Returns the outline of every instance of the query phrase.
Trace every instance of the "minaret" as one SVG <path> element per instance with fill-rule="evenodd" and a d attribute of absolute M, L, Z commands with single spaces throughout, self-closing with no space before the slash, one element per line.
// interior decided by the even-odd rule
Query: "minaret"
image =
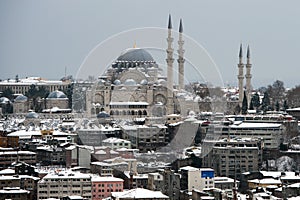
<path fill-rule="evenodd" d="M 169 15 L 168 28 L 168 35 L 167 39 L 168 47 L 166 51 L 167 53 L 167 60 L 166 58 L 167 64 L 167 96 L 167 114 L 173 114 L 174 112 L 173 93 L 173 61 L 174 63 L 173 54 L 173 50 L 172 46 L 173 40 L 171 33 L 172 33 L 172 28 L 171 15 Z"/>
<path fill-rule="evenodd" d="M 243 96 L 243 82 L 244 78 L 243 71 L 244 65 L 242 61 L 242 56 L 243 58 L 242 51 L 242 43 L 240 46 L 239 56 L 238 71 L 238 79 L 239 95 L 239 103 L 240 107 L 242 106 Z"/>
<path fill-rule="evenodd" d="M 251 70 L 252 64 L 250 62 L 250 49 L 248 44 L 247 52 L 247 56 L 246 71 L 245 77 L 246 79 L 246 91 L 248 103 L 248 107 L 249 107 L 251 99 L 251 93 L 252 89 L 251 84 L 251 77 L 252 79 Z"/>
<path fill-rule="evenodd" d="M 182 36 L 183 30 L 182 19 L 180 19 L 179 31 L 179 35 L 178 46 L 179 44 L 178 53 L 178 60 L 177 58 L 178 64 L 178 82 L 179 90 L 183 90 L 184 88 L 184 58 L 184 54 L 185 50 L 183 48 L 184 41 L 183 40 L 183 34 Z"/>

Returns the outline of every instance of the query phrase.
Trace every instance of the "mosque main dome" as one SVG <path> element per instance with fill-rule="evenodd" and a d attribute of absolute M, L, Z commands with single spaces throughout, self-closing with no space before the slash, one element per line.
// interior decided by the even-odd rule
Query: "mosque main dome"
<path fill-rule="evenodd" d="M 151 63 L 155 62 L 151 54 L 145 50 L 140 48 L 128 48 L 130 49 L 126 49 L 117 59 L 116 62 L 140 62 L 144 63 L 146 62 Z"/>

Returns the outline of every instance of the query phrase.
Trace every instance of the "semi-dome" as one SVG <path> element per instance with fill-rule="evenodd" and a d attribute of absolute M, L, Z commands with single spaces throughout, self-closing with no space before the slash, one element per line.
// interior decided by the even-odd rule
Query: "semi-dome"
<path fill-rule="evenodd" d="M 101 112 L 100 111 L 97 115 L 97 118 L 108 118 L 111 116 L 109 114 L 104 111 Z"/>
<path fill-rule="evenodd" d="M 148 83 L 149 82 L 145 79 L 144 79 L 139 83 L 142 85 L 147 85 Z"/>
<path fill-rule="evenodd" d="M 142 63 L 149 62 L 155 62 L 151 54 L 145 50 L 144 49 L 136 48 L 131 48 L 126 50 L 117 58 L 117 62 L 144 62 Z"/>
<path fill-rule="evenodd" d="M 25 118 L 28 119 L 35 119 L 39 118 L 39 115 L 35 112 L 28 112 L 30 113 L 26 114 Z"/>
<path fill-rule="evenodd" d="M 27 97 L 23 95 L 20 95 L 16 97 L 14 101 L 19 103 L 24 102 L 25 102 L 29 99 Z"/>
<path fill-rule="evenodd" d="M 136 81 L 132 79 L 127 79 L 126 81 L 125 79 L 124 85 L 130 86 L 134 86 L 137 85 Z"/>
<path fill-rule="evenodd" d="M 67 98 L 67 96 L 61 91 L 54 91 L 50 93 L 47 98 L 50 99 L 58 99 L 59 97 L 59 99 L 63 98 Z"/>
<path fill-rule="evenodd" d="M 10 100 L 6 97 L 1 97 L 0 100 L 0 104 L 5 104 L 10 103 Z"/>
<path fill-rule="evenodd" d="M 121 81 L 118 79 L 117 79 L 114 81 L 114 85 L 121 85 Z"/>

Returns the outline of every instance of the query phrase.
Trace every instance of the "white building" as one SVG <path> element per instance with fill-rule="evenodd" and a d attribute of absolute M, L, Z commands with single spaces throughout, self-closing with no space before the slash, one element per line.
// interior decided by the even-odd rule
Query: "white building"
<path fill-rule="evenodd" d="M 38 88 L 39 87 L 43 87 L 50 92 L 52 92 L 60 89 L 61 90 L 65 90 L 69 86 L 70 82 L 66 81 L 54 80 L 46 80 L 40 77 L 27 77 L 23 79 L 14 80 L 16 79 L 11 79 L 0 81 L 0 91 L 3 91 L 9 88 L 10 89 L 12 90 L 14 94 L 21 94 L 25 95 L 25 93 L 29 90 L 32 85 L 34 85 Z"/>
<path fill-rule="evenodd" d="M 82 197 L 90 200 L 92 199 L 92 195 L 91 190 L 92 192 L 91 176 L 87 174 L 84 174 L 76 172 L 77 173 L 70 171 L 60 171 L 62 172 L 57 171 L 56 173 L 50 173 L 48 174 L 42 179 L 38 182 L 38 199 L 42 199 L 55 198 L 60 199 L 61 197 L 75 195 L 82 196 Z"/>
<path fill-rule="evenodd" d="M 229 126 L 229 134 L 231 137 L 234 136 L 242 138 L 262 139 L 263 141 L 264 148 L 272 149 L 276 149 L 279 148 L 280 144 L 282 141 L 282 137 L 284 130 L 284 129 L 283 125 L 279 124 L 271 123 L 256 123 L 240 122 Z"/>
<path fill-rule="evenodd" d="M 202 190 L 206 188 L 214 188 L 214 170 L 210 168 L 197 168 L 189 166 L 184 167 L 180 168 L 180 172 L 182 176 L 181 179 L 181 185 L 186 186 L 188 187 L 182 189 L 187 189 L 190 193 L 193 189 Z"/>

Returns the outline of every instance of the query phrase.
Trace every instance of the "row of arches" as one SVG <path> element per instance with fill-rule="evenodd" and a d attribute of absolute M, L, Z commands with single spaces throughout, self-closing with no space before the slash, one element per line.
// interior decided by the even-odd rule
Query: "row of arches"
<path fill-rule="evenodd" d="M 145 110 L 111 110 L 110 113 L 111 116 L 116 115 L 124 115 L 139 116 L 147 116 L 147 111 Z"/>

